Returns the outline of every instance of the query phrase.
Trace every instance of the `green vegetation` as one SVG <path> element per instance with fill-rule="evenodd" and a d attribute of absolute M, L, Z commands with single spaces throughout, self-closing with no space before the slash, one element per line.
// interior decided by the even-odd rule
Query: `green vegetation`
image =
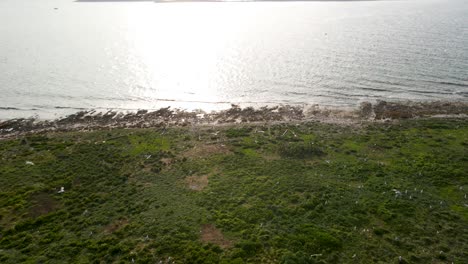
<path fill-rule="evenodd" d="M 397 123 L 375 123 L 348 126 L 317 123 L 264 125 L 240 125 L 228 127 L 179 127 L 160 129 L 119 129 L 91 132 L 73 132 L 30 135 L 20 139 L 0 141 L 0 263 L 213 263 L 468 263 L 468 161 L 468 120 L 434 120 L 403 120 Z"/>

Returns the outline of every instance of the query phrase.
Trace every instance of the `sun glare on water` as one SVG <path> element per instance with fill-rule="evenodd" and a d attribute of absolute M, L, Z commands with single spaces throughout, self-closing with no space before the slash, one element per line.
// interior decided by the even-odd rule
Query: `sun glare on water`
<path fill-rule="evenodd" d="M 199 102 L 220 102 L 222 93 L 225 70 L 222 66 L 225 58 L 235 52 L 232 42 L 242 37 L 242 31 L 247 28 L 248 19 L 239 19 L 239 14 L 235 9 L 229 12 L 221 10 L 214 5 L 183 3 L 177 4 L 158 4 L 146 5 L 146 8 L 135 8 L 128 12 L 128 40 L 130 44 L 131 56 L 130 61 L 138 80 L 138 85 L 134 85 L 131 92 L 139 96 L 153 101 L 164 100 L 173 100 L 195 104 Z"/>

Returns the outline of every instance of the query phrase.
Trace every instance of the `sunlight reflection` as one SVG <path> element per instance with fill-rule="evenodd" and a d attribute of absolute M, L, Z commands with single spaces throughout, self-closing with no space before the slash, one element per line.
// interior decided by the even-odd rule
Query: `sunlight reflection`
<path fill-rule="evenodd" d="M 197 6 L 185 3 L 176 5 L 156 5 L 130 10 L 128 18 L 128 39 L 130 43 L 132 56 L 131 62 L 138 79 L 138 84 L 132 86 L 131 93 L 155 102 L 159 99 L 167 99 L 181 101 L 217 102 L 222 101 L 221 97 L 224 77 L 222 68 L 223 60 L 229 53 L 230 43 L 241 36 L 239 31 L 246 27 L 246 22 L 240 22 L 245 25 L 239 25 L 239 21 L 249 21 L 239 19 L 237 12 L 222 12 L 214 5 L 208 6 L 198 3 Z"/>

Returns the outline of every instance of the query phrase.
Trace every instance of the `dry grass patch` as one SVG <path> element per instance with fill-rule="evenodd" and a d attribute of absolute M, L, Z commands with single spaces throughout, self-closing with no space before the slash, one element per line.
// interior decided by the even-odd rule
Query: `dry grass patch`
<path fill-rule="evenodd" d="M 201 233 L 201 240 L 206 243 L 211 243 L 219 246 L 224 249 L 232 247 L 232 242 L 225 238 L 221 231 L 211 224 L 206 224 L 202 226 Z"/>
<path fill-rule="evenodd" d="M 190 176 L 185 179 L 185 181 L 187 184 L 189 189 L 196 191 L 200 191 L 207 187 L 209 182 L 208 177 L 208 175 L 204 175 L 200 176 Z"/>
<path fill-rule="evenodd" d="M 34 204 L 30 209 L 29 213 L 32 217 L 36 217 L 47 214 L 59 208 L 59 203 L 53 197 L 46 193 L 40 193 L 32 196 L 31 199 Z"/>
<path fill-rule="evenodd" d="M 174 161 L 173 160 L 172 158 L 162 158 L 161 161 L 164 166 L 170 167 Z"/>
<path fill-rule="evenodd" d="M 119 219 L 111 223 L 105 227 L 104 228 L 104 232 L 108 234 L 114 233 L 115 232 L 121 229 L 127 225 L 128 225 L 129 222 L 128 219 L 124 218 L 123 219 Z"/>
<path fill-rule="evenodd" d="M 281 156 L 279 154 L 275 153 L 264 153 L 260 155 L 263 156 L 261 157 L 267 161 L 273 161 L 280 160 L 281 158 Z"/>
<path fill-rule="evenodd" d="M 187 158 L 196 158 L 205 157 L 218 154 L 228 154 L 232 153 L 228 147 L 224 145 L 220 144 L 199 144 L 190 149 L 186 151 L 182 154 L 182 155 Z"/>

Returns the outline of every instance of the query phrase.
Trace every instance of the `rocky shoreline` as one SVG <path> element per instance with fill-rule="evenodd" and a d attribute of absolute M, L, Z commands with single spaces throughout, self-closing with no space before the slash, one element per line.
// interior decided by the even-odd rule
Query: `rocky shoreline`
<path fill-rule="evenodd" d="M 140 110 L 134 113 L 126 113 L 110 111 L 104 113 L 94 110 L 82 111 L 54 120 L 42 120 L 31 118 L 12 119 L 0 122 L 0 139 L 16 137 L 32 133 L 78 131 L 118 128 L 144 128 L 174 126 L 235 124 L 244 123 L 261 123 L 265 122 L 272 123 L 298 121 L 296 122 L 313 121 L 340 123 L 353 123 L 365 121 L 384 121 L 415 118 L 438 117 L 448 117 L 468 118 L 468 103 L 464 102 L 395 102 L 379 101 L 373 104 L 368 102 L 361 103 L 358 109 L 350 110 L 326 108 L 315 105 L 307 107 L 284 105 L 280 106 L 256 108 L 250 107 L 242 108 L 237 105 L 232 105 L 230 109 L 208 113 L 200 110 L 191 112 L 178 109 L 164 108 L 154 111 Z"/>

